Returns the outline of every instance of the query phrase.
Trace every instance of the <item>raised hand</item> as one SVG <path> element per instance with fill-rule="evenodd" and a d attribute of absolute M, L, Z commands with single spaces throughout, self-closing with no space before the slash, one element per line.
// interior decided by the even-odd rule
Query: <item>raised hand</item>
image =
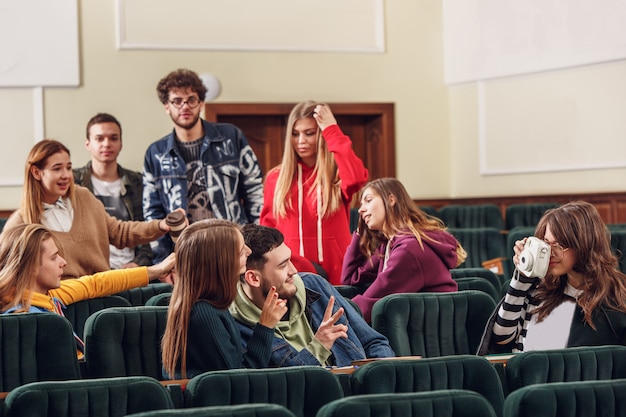
<path fill-rule="evenodd" d="M 287 300 L 280 299 L 276 291 L 276 287 L 272 286 L 264 302 L 259 320 L 259 323 L 264 326 L 270 328 L 274 328 L 276 324 L 280 321 L 287 311 L 287 305 L 286 307 Z"/>
<path fill-rule="evenodd" d="M 337 122 L 330 108 L 326 105 L 317 105 L 314 110 L 313 116 L 321 130 L 323 131 L 326 127 L 337 124 Z"/>
<path fill-rule="evenodd" d="M 343 324 L 336 324 L 339 319 L 344 313 L 344 309 L 340 308 L 333 314 L 332 314 L 335 298 L 331 296 L 325 311 L 322 323 L 320 325 L 314 337 L 327 349 L 330 350 L 338 338 L 347 338 L 348 326 Z"/>

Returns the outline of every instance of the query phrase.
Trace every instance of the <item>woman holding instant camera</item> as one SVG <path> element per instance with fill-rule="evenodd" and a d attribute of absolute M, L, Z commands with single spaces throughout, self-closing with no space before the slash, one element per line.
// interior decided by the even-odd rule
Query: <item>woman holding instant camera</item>
<path fill-rule="evenodd" d="M 618 259 L 612 252 L 609 233 L 595 207 L 587 202 L 572 202 L 547 211 L 540 220 L 535 231 L 535 236 L 515 242 L 513 259 L 516 269 L 506 294 L 487 326 L 478 354 L 553 349 L 578 346 L 603 345 L 626 345 L 626 277 L 618 268 Z"/>

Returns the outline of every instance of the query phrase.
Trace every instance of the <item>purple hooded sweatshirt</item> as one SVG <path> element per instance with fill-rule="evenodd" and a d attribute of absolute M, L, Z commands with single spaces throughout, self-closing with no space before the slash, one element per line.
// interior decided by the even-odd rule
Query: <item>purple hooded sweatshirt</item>
<path fill-rule="evenodd" d="M 397 293 L 424 292 L 454 292 L 458 290 L 457 284 L 452 278 L 449 270 L 457 266 L 457 240 L 449 233 L 442 230 L 426 232 L 428 236 L 434 240 L 422 239 L 423 249 L 411 233 L 396 235 L 390 242 L 381 245 L 373 255 L 370 261 L 362 254 L 358 247 L 359 237 L 355 232 L 344 257 L 341 281 L 342 285 L 355 285 L 367 287 L 363 294 L 355 296 L 352 300 L 360 307 L 367 322 L 371 322 L 371 313 L 373 305 L 376 301 L 387 295 Z M 385 253 L 389 243 L 388 255 L 385 266 Z"/>

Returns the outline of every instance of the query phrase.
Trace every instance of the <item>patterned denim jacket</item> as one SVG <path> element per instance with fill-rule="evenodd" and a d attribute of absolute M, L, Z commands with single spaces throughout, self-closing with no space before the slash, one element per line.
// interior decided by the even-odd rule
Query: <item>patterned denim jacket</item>
<path fill-rule="evenodd" d="M 263 202 L 263 177 L 257 158 L 241 130 L 233 125 L 225 123 L 212 123 L 202 120 L 204 135 L 201 151 L 201 157 L 206 176 L 211 208 L 215 217 L 229 220 L 241 224 L 258 222 Z M 187 186 L 186 165 L 175 144 L 175 131 L 150 145 L 145 154 L 143 178 L 143 212 L 146 220 L 161 219 L 174 210 L 181 207 L 187 210 Z M 155 263 L 165 258 L 173 249 L 173 242 L 169 236 L 165 235 L 152 245 Z"/>

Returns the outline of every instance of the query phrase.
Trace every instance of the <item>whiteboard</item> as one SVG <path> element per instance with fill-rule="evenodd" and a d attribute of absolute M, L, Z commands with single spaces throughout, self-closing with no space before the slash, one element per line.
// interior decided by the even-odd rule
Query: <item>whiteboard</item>
<path fill-rule="evenodd" d="M 0 5 L 0 87 L 78 86 L 80 82 L 79 64 L 77 0 L 23 0 L 15 1 L 1 0 Z"/>
<path fill-rule="evenodd" d="M 450 84 L 544 71 L 617 60 L 626 59 L 626 0 L 443 0 L 445 83 Z"/>

